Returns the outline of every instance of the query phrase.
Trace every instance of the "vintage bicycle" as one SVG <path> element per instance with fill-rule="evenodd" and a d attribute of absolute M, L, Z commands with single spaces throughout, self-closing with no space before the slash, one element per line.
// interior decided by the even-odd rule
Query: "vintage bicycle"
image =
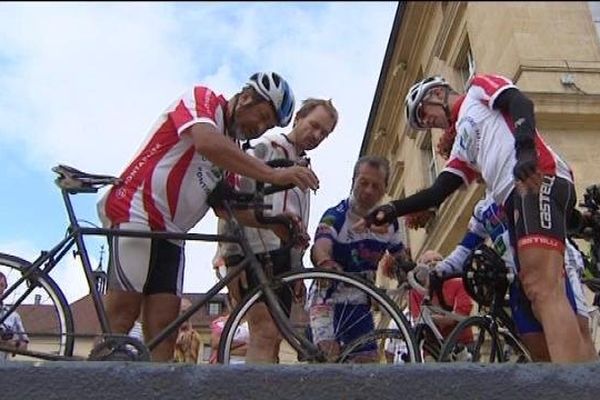
<path fill-rule="evenodd" d="M 281 302 L 281 293 L 285 291 L 293 292 L 295 301 L 300 304 L 303 300 L 298 289 L 303 287 L 307 291 L 312 287 L 352 288 L 368 300 L 373 319 L 387 318 L 393 320 L 408 348 L 408 361 L 417 363 L 420 359 L 409 323 L 397 306 L 385 293 L 366 280 L 342 272 L 312 268 L 296 270 L 277 276 L 270 275 L 269 260 L 263 266 L 254 255 L 245 237 L 241 226 L 234 216 L 233 209 L 253 209 L 258 221 L 265 224 L 284 224 L 290 233 L 289 247 L 293 244 L 296 233 L 294 225 L 288 217 L 268 216 L 263 212 L 271 207 L 264 203 L 265 196 L 290 187 L 266 186 L 258 181 L 254 192 L 236 192 L 222 183 L 217 191 L 221 208 L 226 210 L 234 229 L 232 235 L 214 235 L 193 233 L 145 232 L 82 226 L 76 215 L 71 198 L 75 195 L 94 193 L 106 185 L 119 185 L 119 178 L 107 175 L 89 174 L 65 165 L 59 165 L 51 169 L 58 175 L 55 182 L 60 189 L 68 218 L 67 234 L 51 249 L 42 251 L 37 259 L 32 262 L 7 254 L 0 253 L 0 270 L 7 277 L 8 286 L 0 298 L 3 309 L 0 319 L 0 325 L 16 311 L 22 316 L 30 312 L 38 312 L 43 304 L 42 314 L 29 316 L 28 320 L 35 320 L 38 325 L 36 332 L 25 332 L 30 338 L 37 337 L 36 344 L 32 342 L 27 349 L 15 349 L 0 342 L 0 350 L 39 360 L 81 360 L 102 361 L 119 360 L 150 361 L 150 351 L 207 303 L 244 271 L 255 273 L 260 284 L 233 310 L 224 328 L 219 346 L 218 359 L 220 363 L 229 364 L 237 329 L 244 322 L 247 311 L 259 301 L 265 301 L 290 353 L 279 358 L 281 362 L 300 362 L 313 363 L 330 361 L 330 357 L 310 340 L 310 322 L 305 318 L 299 318 Z M 121 236 L 199 241 L 237 243 L 244 251 L 244 258 L 240 264 L 233 268 L 200 299 L 196 301 L 156 336 L 145 343 L 126 335 L 112 333 L 100 293 L 94 282 L 94 275 L 85 241 L 88 236 L 103 236 L 110 240 L 111 236 Z M 72 311 L 60 286 L 72 283 L 53 280 L 50 274 L 63 257 L 72 252 L 77 256 L 82 266 L 100 328 L 99 339 L 88 356 L 74 355 L 74 342 L 80 335 L 75 331 Z M 275 160 L 269 163 L 273 168 L 290 166 L 289 160 Z M 343 336 L 344 332 L 334 331 L 335 336 Z"/>

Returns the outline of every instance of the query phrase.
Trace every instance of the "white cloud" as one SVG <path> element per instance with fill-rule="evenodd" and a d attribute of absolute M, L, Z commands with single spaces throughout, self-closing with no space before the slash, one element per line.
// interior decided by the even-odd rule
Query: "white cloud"
<path fill-rule="evenodd" d="M 311 235 L 321 214 L 348 194 L 353 163 L 358 155 L 397 3 L 226 3 L 100 3 L 36 5 L 0 4 L 0 116 L 4 125 L 0 130 L 0 143 L 27 153 L 30 166 L 45 171 L 59 161 L 92 172 L 118 174 L 131 158 L 159 113 L 190 85 L 203 82 L 228 97 L 237 92 L 249 75 L 258 70 L 277 70 L 292 84 L 298 101 L 307 97 L 332 98 L 340 113 L 340 121 L 335 133 L 310 155 L 322 184 L 312 203 L 310 230 Z M 189 244 L 186 289 L 205 290 L 215 281 L 210 262 L 214 253 L 214 244 L 196 246 Z M 194 231 L 215 233 L 216 221 L 211 214 Z"/>

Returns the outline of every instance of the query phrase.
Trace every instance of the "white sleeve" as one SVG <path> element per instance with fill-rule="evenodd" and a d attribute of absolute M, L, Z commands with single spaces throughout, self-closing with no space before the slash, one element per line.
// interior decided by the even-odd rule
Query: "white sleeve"
<path fill-rule="evenodd" d="M 470 254 L 471 254 L 471 250 L 459 244 L 445 259 L 436 266 L 436 271 L 443 276 L 452 274 L 462 272 L 464 264 Z"/>
<path fill-rule="evenodd" d="M 19 339 L 19 341 L 25 342 L 29 342 L 29 339 L 24 327 L 22 323 L 22 321 L 18 313 L 14 313 L 14 330 L 17 335 L 18 335 Z"/>

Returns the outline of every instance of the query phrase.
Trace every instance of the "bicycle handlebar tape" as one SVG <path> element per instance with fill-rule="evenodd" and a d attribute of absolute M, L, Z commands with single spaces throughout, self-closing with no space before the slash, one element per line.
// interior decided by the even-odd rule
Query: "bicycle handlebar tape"
<path fill-rule="evenodd" d="M 266 162 L 267 165 L 273 168 L 283 168 L 290 167 L 296 164 L 295 163 L 295 162 L 289 159 L 281 158 L 283 159 L 276 159 L 270 160 Z"/>

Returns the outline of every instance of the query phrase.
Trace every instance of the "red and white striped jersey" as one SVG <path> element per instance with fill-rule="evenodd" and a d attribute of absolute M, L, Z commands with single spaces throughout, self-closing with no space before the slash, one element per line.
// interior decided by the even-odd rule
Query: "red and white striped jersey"
<path fill-rule="evenodd" d="M 300 217 L 304 225 L 304 229 L 308 229 L 310 206 L 310 191 L 303 192 L 298 186 L 285 191 L 281 191 L 265 197 L 265 204 L 269 204 L 273 207 L 264 213 L 268 215 L 276 215 L 286 212 L 292 213 Z M 253 141 L 253 148 L 247 150 L 247 153 L 265 162 L 277 159 L 286 159 L 298 162 L 305 154 L 299 154 L 294 145 L 284 134 L 270 132 Z M 261 253 L 281 248 L 281 240 L 269 229 L 246 227 L 244 229 L 246 237 L 254 253 Z M 223 255 L 242 254 L 241 248 L 237 244 L 231 243 L 223 243 Z M 250 186 L 254 190 L 254 180 L 236 175 L 239 185 L 243 186 L 246 192 Z M 221 233 L 227 233 L 224 225 L 220 225 Z"/>
<path fill-rule="evenodd" d="M 514 123 L 508 114 L 493 108 L 494 102 L 503 91 L 516 86 L 509 79 L 496 75 L 477 75 L 473 79 L 465 97 L 455 104 L 452 114 L 456 117 L 456 129 L 457 135 L 449 159 L 444 170 L 459 175 L 467 185 L 480 174 L 498 204 L 503 204 L 513 189 L 515 182 L 513 171 L 516 161 L 514 134 Z M 535 142 L 538 155 L 538 166 L 543 173 L 562 177 L 572 182 L 573 178 L 568 164 L 557 155 L 542 139 L 538 131 L 536 131 Z"/>
<path fill-rule="evenodd" d="M 137 154 L 121 175 L 122 184 L 111 188 L 98 203 L 98 212 L 105 226 L 112 226 L 125 222 L 134 222 L 145 223 L 153 230 L 177 232 L 187 232 L 208 212 L 207 197 L 224 174 L 220 169 L 195 150 L 193 139 L 186 129 L 197 123 L 205 123 L 213 125 L 220 133 L 225 134 L 224 118 L 227 102 L 225 98 L 202 86 L 196 86 L 179 98 L 161 114 Z"/>

